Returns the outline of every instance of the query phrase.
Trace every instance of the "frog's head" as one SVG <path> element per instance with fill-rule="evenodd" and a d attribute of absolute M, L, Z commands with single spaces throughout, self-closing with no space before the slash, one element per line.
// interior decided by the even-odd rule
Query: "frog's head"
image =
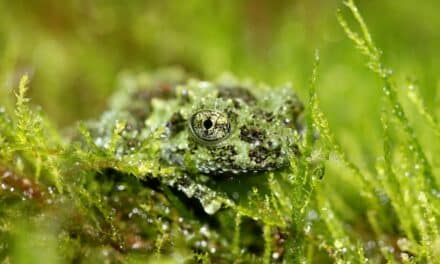
<path fill-rule="evenodd" d="M 267 93 L 262 96 L 258 96 L 242 86 L 228 86 L 203 82 L 190 82 L 186 85 L 176 88 L 176 99 L 173 103 L 175 111 L 170 114 L 162 142 L 162 159 L 170 164 L 180 166 L 183 170 L 213 175 L 227 174 L 231 173 L 239 174 L 274 170 L 289 165 L 289 158 L 293 155 L 298 155 L 298 142 L 300 138 L 300 126 L 299 117 L 302 111 L 302 105 L 294 93 L 287 89 Z"/>

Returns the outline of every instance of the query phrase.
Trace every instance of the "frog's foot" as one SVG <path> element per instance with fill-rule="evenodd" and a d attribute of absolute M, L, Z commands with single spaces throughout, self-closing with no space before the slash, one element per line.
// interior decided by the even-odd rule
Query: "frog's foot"
<path fill-rule="evenodd" d="M 192 178 L 185 174 L 167 182 L 167 184 L 173 187 L 182 192 L 189 198 L 195 198 L 199 200 L 204 210 L 207 214 L 212 215 L 216 213 L 223 206 L 230 207 L 234 207 L 235 203 L 226 196 L 226 195 L 216 191 L 205 185 L 201 180 L 197 180 Z"/>

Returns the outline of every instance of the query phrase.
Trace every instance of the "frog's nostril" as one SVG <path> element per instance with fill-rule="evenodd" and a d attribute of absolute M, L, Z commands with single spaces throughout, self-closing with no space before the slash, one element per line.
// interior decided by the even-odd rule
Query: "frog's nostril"
<path fill-rule="evenodd" d="M 211 128 L 213 124 L 211 120 L 209 119 L 208 119 L 204 121 L 203 124 L 203 125 L 205 129 L 209 129 Z"/>

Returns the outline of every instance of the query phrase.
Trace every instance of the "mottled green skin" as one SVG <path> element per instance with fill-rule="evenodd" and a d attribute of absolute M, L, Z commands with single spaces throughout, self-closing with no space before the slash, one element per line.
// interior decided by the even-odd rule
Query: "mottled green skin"
<path fill-rule="evenodd" d="M 302 107 L 296 96 L 287 90 L 267 93 L 263 96 L 252 93 L 247 88 L 236 85 L 226 85 L 219 83 L 214 83 L 195 81 L 191 81 L 176 88 L 176 97 L 170 100 L 155 100 L 154 104 L 157 108 L 164 109 L 170 106 L 167 112 L 160 113 L 167 121 L 156 126 L 166 126 L 161 146 L 162 159 L 166 162 L 180 167 L 189 172 L 198 172 L 214 176 L 218 175 L 252 173 L 272 170 L 288 165 L 289 157 L 297 151 L 298 131 L 298 118 Z M 193 116 L 202 111 L 207 112 L 205 120 L 209 119 L 209 113 L 223 113 L 228 120 L 230 128 L 226 134 L 221 127 L 217 130 L 222 134 L 221 138 L 213 142 L 205 140 L 192 131 L 194 126 L 190 121 Z M 158 120 L 153 113 L 152 120 Z"/>
<path fill-rule="evenodd" d="M 150 145 L 144 143 L 155 137 L 154 145 L 158 150 L 154 156 L 147 156 L 149 161 L 174 170 L 173 177 L 161 179 L 164 184 L 176 187 L 190 197 L 195 197 L 200 200 L 206 212 L 211 214 L 217 211 L 223 203 L 227 203 L 228 197 L 219 198 L 218 193 L 208 188 L 205 182 L 223 178 L 250 176 L 264 172 L 287 168 L 292 160 L 300 155 L 301 135 L 303 129 L 301 119 L 303 106 L 291 88 L 281 88 L 277 89 L 245 83 L 241 83 L 230 77 L 214 82 L 208 82 L 190 79 L 180 72 L 166 71 L 152 75 L 122 77 L 121 87 L 114 95 L 109 111 L 103 114 L 100 121 L 89 124 L 96 146 L 108 149 L 111 144 L 117 122 L 125 125 L 117 132 L 120 136 L 115 151 L 115 157 L 125 157 L 149 152 Z"/>
<path fill-rule="evenodd" d="M 122 134 L 126 141 L 124 152 L 136 150 L 136 143 L 143 137 L 158 130 L 162 132 L 160 143 L 161 154 L 158 161 L 178 167 L 187 172 L 214 175 L 253 173 L 278 169 L 288 165 L 290 155 L 297 155 L 298 149 L 297 144 L 300 137 L 301 124 L 299 120 L 303 108 L 301 103 L 291 89 L 271 90 L 267 88 L 241 84 L 231 79 L 211 83 L 194 80 L 185 81 L 182 76 L 173 80 L 150 80 L 150 85 L 143 85 L 136 83 L 129 89 L 123 89 L 114 95 L 113 111 L 107 112 L 101 121 L 101 134 L 110 134 L 113 130 L 103 123 L 109 122 L 111 127 L 116 119 L 127 124 Z M 200 112 L 209 118 L 210 113 L 221 115 L 223 119 L 227 119 L 229 129 L 223 131 L 214 129 L 213 133 L 222 134 L 218 140 L 212 140 L 196 133 L 201 129 L 189 121 Z M 201 120 L 196 120 L 202 128 Z"/>

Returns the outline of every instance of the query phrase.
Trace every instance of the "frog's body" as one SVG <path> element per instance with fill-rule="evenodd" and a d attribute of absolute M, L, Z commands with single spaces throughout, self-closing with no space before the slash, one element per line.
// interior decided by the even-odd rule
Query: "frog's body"
<path fill-rule="evenodd" d="M 241 177 L 245 175 L 262 173 L 287 167 L 292 157 L 299 155 L 298 143 L 300 142 L 302 125 L 300 120 L 303 106 L 293 91 L 289 89 L 272 90 L 236 82 L 231 78 L 212 83 L 186 79 L 183 75 L 168 74 L 169 78 L 155 77 L 146 81 L 146 85 L 141 85 L 142 81 L 128 81 L 114 96 L 110 111 L 104 114 L 100 122 L 93 125 L 98 145 L 105 146 L 110 140 L 116 120 L 126 125 L 120 133 L 123 139 L 116 151 L 119 156 L 141 151 L 142 141 L 151 135 L 159 132 L 157 163 L 175 168 L 179 175 L 169 182 L 181 184 L 178 188 L 183 190 L 189 197 L 195 192 L 181 186 L 188 185 L 188 179 L 196 180 L 197 175 L 204 175 L 211 179 L 217 179 L 227 176 Z M 203 185 L 197 185 L 198 198 L 203 202 L 206 191 Z"/>

